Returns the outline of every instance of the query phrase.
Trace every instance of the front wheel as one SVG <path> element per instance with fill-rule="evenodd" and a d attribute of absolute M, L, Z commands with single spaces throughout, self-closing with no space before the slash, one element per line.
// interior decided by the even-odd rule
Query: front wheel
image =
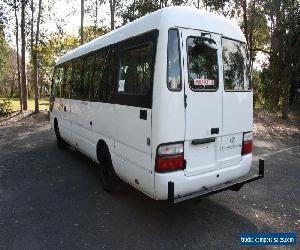
<path fill-rule="evenodd" d="M 106 145 L 100 148 L 98 152 L 99 169 L 100 173 L 100 178 L 102 186 L 105 191 L 110 192 L 114 190 L 117 185 L 119 181 L 119 180 L 114 170 L 112 163 L 110 154 L 108 149 Z"/>

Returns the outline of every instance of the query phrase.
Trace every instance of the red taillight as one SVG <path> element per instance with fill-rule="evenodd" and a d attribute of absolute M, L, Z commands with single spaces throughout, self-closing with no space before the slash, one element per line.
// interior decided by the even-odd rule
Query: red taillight
<path fill-rule="evenodd" d="M 243 139 L 242 154 L 243 155 L 250 154 L 252 151 L 252 141 L 253 135 L 252 137 L 252 132 L 247 132 L 249 133 L 244 133 Z"/>
<path fill-rule="evenodd" d="M 156 167 L 156 171 L 171 171 L 181 169 L 185 168 L 184 167 L 184 159 L 183 155 L 178 155 L 180 156 L 162 157 L 157 157 Z"/>
<path fill-rule="evenodd" d="M 155 170 L 158 172 L 166 172 L 170 171 L 181 170 L 185 168 L 184 156 L 183 151 L 183 144 L 181 143 L 175 143 L 177 144 L 172 144 L 162 145 L 158 147 L 156 159 L 156 163 Z"/>
<path fill-rule="evenodd" d="M 252 152 L 252 141 L 248 141 L 243 143 L 242 151 L 242 155 L 244 155 L 248 154 Z"/>

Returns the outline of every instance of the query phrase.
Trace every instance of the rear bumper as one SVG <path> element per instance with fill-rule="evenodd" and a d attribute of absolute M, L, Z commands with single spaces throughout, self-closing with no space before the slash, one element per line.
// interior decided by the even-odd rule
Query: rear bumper
<path fill-rule="evenodd" d="M 239 178 L 245 175 L 249 172 L 251 166 L 252 158 L 252 154 L 248 154 L 250 155 L 243 156 L 241 161 L 236 165 L 230 167 L 224 168 L 194 176 L 187 177 L 184 173 L 184 171 L 178 171 L 171 173 L 155 173 L 155 185 L 156 199 L 162 200 L 166 200 L 170 198 L 169 182 L 173 183 L 173 198 L 174 202 L 179 199 L 195 194 L 202 190 L 206 191 L 211 188 L 231 181 Z"/>
<path fill-rule="evenodd" d="M 175 200 L 174 195 L 174 183 L 169 181 L 168 186 L 168 200 L 170 204 L 178 203 L 179 202 L 190 199 L 198 197 L 203 197 L 211 195 L 227 190 L 231 190 L 236 191 L 240 190 L 243 186 L 244 184 L 249 183 L 255 181 L 264 177 L 264 160 L 259 159 L 259 169 L 258 174 L 244 180 L 237 182 L 233 182 L 235 183 L 229 182 L 224 184 L 210 189 L 206 189 L 199 191 L 199 192 L 184 196 L 176 198 Z"/>

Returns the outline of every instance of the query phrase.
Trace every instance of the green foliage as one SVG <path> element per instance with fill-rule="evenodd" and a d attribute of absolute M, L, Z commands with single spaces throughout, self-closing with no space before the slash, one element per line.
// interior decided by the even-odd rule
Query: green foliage
<path fill-rule="evenodd" d="M 91 26 L 87 26 L 83 28 L 84 38 L 84 43 L 86 43 L 105 34 L 109 32 L 111 30 L 107 27 L 105 26 L 99 27 Z"/>
<path fill-rule="evenodd" d="M 48 42 L 41 42 L 37 49 L 39 56 L 40 63 L 42 67 L 41 68 L 42 72 L 47 75 L 49 81 L 52 79 L 53 69 L 55 65 L 56 60 L 63 55 L 69 51 L 79 46 L 78 38 L 72 35 L 66 35 L 64 36 L 58 33 L 54 33 L 56 34 L 51 35 L 47 41 Z"/>
<path fill-rule="evenodd" d="M 39 55 L 39 59 L 41 66 L 40 70 L 41 74 L 45 74 L 50 82 L 53 74 L 53 69 L 58 58 L 62 56 L 69 51 L 79 46 L 79 37 L 72 35 L 63 35 L 59 33 L 55 33 L 50 36 L 46 42 L 41 42 L 37 49 Z M 84 33 L 85 43 L 90 41 L 109 32 L 109 28 L 104 26 L 105 27 L 100 27 L 96 28 L 93 26 L 84 27 Z"/>
<path fill-rule="evenodd" d="M 12 106 L 12 102 L 8 99 L 6 100 L 4 100 L 0 101 L 0 117 L 2 117 L 9 116 L 12 112 L 13 111 Z"/>
<path fill-rule="evenodd" d="M 1 31 L 0 33 L 0 96 L 12 97 L 10 96 L 14 95 L 14 93 L 17 87 L 16 73 L 17 69 L 16 58 L 16 54 L 15 50 L 10 47 L 5 38 L 3 33 Z"/>

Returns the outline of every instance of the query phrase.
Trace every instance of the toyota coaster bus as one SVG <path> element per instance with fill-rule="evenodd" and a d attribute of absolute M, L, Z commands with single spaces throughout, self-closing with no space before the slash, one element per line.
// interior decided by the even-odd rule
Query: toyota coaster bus
<path fill-rule="evenodd" d="M 232 181 L 248 174 L 252 160 L 253 94 L 250 83 L 247 62 L 246 40 L 240 28 L 228 20 L 221 16 L 189 7 L 168 7 L 138 19 L 67 53 L 57 61 L 54 72 L 50 105 L 50 116 L 51 126 L 56 134 L 58 146 L 62 148 L 68 144 L 96 162 L 100 171 L 100 178 L 104 189 L 109 191 L 114 188 L 119 177 L 152 198 L 174 202 L 227 189 L 238 190 L 245 183 L 263 177 L 263 166 L 260 166 L 260 174 L 253 178 L 236 183 Z"/>

